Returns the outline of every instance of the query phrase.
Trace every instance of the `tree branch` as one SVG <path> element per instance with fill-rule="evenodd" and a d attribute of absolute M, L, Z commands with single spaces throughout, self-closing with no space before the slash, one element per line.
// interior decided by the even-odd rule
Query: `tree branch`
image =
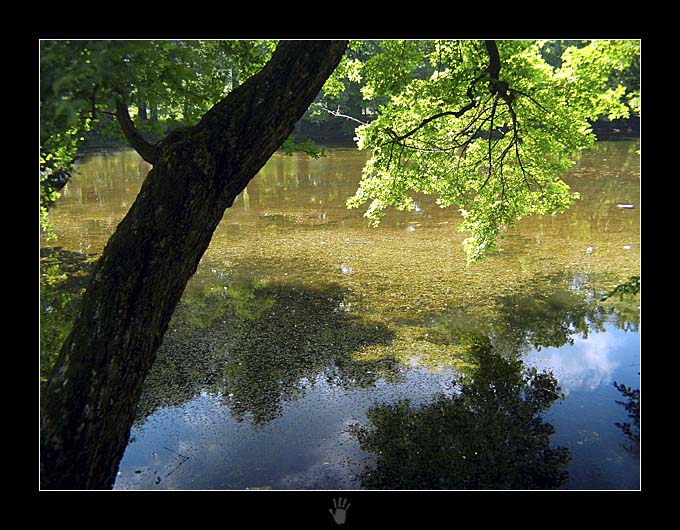
<path fill-rule="evenodd" d="M 392 129 L 386 129 L 387 134 L 392 138 L 393 142 L 399 142 L 411 136 L 431 122 L 445 116 L 452 116 L 459 117 L 476 105 L 474 100 L 462 108 L 458 111 L 445 111 L 434 115 L 425 119 L 413 129 L 406 133 L 398 136 Z"/>
<path fill-rule="evenodd" d="M 489 66 L 485 69 L 475 78 L 471 82 L 467 89 L 466 93 L 470 101 L 469 103 L 457 111 L 445 111 L 434 115 L 425 119 L 413 129 L 401 135 L 397 135 L 392 129 L 386 129 L 386 131 L 391 138 L 393 142 L 399 142 L 411 136 L 431 122 L 445 116 L 453 116 L 458 118 L 479 104 L 475 99 L 473 92 L 474 87 L 488 72 L 493 82 L 498 82 L 498 78 L 501 64 L 498 50 L 495 41 L 485 41 L 490 60 Z"/>
<path fill-rule="evenodd" d="M 351 120 L 358 123 L 362 125 L 370 125 L 370 123 L 360 120 L 352 116 L 340 113 L 339 108 L 335 111 L 332 110 L 318 103 L 319 108 L 334 116 L 343 118 Z"/>
<path fill-rule="evenodd" d="M 501 67 L 499 52 L 495 40 L 486 40 L 485 44 L 490 61 L 487 71 L 488 71 L 492 80 L 498 81 Z"/>
<path fill-rule="evenodd" d="M 116 105 L 116 111 L 115 115 L 120 125 L 123 132 L 131 146 L 137 151 L 142 158 L 151 164 L 155 163 L 158 157 L 159 150 L 157 146 L 144 139 L 134 125 L 129 114 L 128 107 L 119 101 Z"/>

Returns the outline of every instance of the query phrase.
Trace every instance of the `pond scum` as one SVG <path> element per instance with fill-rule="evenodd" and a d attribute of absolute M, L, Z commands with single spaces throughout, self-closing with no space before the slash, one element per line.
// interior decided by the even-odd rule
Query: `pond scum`
<path fill-rule="evenodd" d="M 138 424 L 160 407 L 182 404 L 203 392 L 219 395 L 234 417 L 265 425 L 280 413 L 281 403 L 297 399 L 304 391 L 298 382 L 313 380 L 317 373 L 338 385 L 369 387 L 379 380 L 398 381 L 405 367 L 420 366 L 435 372 L 450 367 L 465 375 L 479 366 L 478 345 L 481 337 L 506 357 L 520 356 L 531 348 L 567 345 L 574 333 L 587 334 L 609 323 L 623 329 L 638 329 L 639 297 L 601 299 L 602 295 L 640 272 L 639 208 L 617 208 L 617 204 L 639 205 L 639 165 L 635 143 L 600 143 L 595 151 L 585 153 L 566 180 L 582 197 L 563 215 L 522 219 L 514 229 L 505 231 L 496 249 L 480 262 L 468 266 L 461 244 L 465 236 L 454 228 L 460 217 L 455 210 L 437 208 L 432 197 L 416 196 L 418 208 L 411 212 L 389 212 L 379 228 L 368 228 L 359 211 L 346 209 L 343 202 L 355 191 L 365 154 L 351 150 L 329 150 L 329 157 L 319 160 L 275 155 L 226 214 L 176 310 L 139 403 Z M 43 381 L 75 314 L 87 271 L 133 200 L 146 168 L 128 153 L 122 157 L 102 155 L 86 159 L 51 215 L 59 239 L 45 244 L 41 252 L 41 374 Z M 364 444 L 379 443 L 364 432 Z"/>

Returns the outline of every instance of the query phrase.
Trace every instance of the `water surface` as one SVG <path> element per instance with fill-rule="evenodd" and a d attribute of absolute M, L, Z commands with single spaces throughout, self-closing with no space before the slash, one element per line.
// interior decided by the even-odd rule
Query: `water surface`
<path fill-rule="evenodd" d="M 601 143 L 583 155 L 565 180 L 582 196 L 565 214 L 521 220 L 482 263 L 466 266 L 456 210 L 437 208 L 432 197 L 418 196 L 414 212 L 389 212 L 378 229 L 368 228 L 361 211 L 345 209 L 345 200 L 355 192 L 366 155 L 353 149 L 331 149 L 326 159 L 275 155 L 227 211 L 181 301 L 144 388 L 135 425 L 114 486 L 118 489 L 287 489 L 396 488 L 422 489 L 497 488 L 638 489 L 639 459 L 636 441 L 622 425 L 630 420 L 614 382 L 640 388 L 639 300 L 635 298 L 600 300 L 600 295 L 640 271 L 639 162 L 636 142 Z M 44 246 L 59 247 L 60 256 L 95 258 L 134 199 L 149 166 L 128 150 L 87 156 L 50 214 L 59 239 Z M 48 325 L 58 312 L 54 303 L 42 315 Z"/>

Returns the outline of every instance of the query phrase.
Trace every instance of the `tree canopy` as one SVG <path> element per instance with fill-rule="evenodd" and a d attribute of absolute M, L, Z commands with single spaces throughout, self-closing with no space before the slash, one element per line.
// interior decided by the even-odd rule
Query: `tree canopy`
<path fill-rule="evenodd" d="M 47 208 L 56 198 L 53 175 L 72 172 L 73 161 L 86 133 L 92 129 L 111 130 L 111 120 L 117 120 L 119 130 L 144 158 L 144 133 L 154 132 L 161 119 L 169 128 L 196 123 L 211 106 L 262 68 L 269 58 L 275 45 L 275 41 L 194 41 L 180 40 L 116 41 L 94 40 L 46 40 L 40 42 L 40 138 L 41 226 L 47 229 Z"/>
<path fill-rule="evenodd" d="M 523 217 L 534 214 L 552 214 L 563 211 L 575 198 L 560 177 L 574 163 L 573 154 L 592 145 L 595 139 L 589 122 L 603 115 L 611 119 L 629 116 L 631 106 L 638 109 L 639 91 L 627 91 L 623 84 L 610 85 L 611 75 L 624 71 L 639 53 L 638 41 L 593 41 L 582 47 L 570 46 L 561 53 L 561 65 L 552 67 L 542 56 L 543 41 L 387 41 L 353 76 L 365 75 L 364 95 L 388 94 L 389 102 L 381 107 L 377 119 L 357 129 L 358 146 L 373 153 L 364 170 L 363 179 L 355 196 L 348 201 L 350 208 L 368 204 L 366 217 L 376 225 L 388 207 L 414 208 L 413 193 L 436 194 L 441 207 L 456 205 L 464 218 L 459 228 L 471 234 L 464 244 L 469 260 L 476 260 L 494 247 L 499 232 Z"/>
<path fill-rule="evenodd" d="M 464 244 L 469 260 L 476 260 L 493 248 L 500 233 L 525 215 L 561 213 L 576 198 L 560 177 L 574 163 L 574 153 L 591 146 L 595 138 L 590 124 L 601 115 L 613 119 L 639 112 L 639 87 L 630 72 L 639 62 L 639 41 L 631 40 L 560 41 L 390 40 L 351 42 L 342 61 L 307 114 L 316 120 L 333 115 L 352 119 L 359 148 L 371 151 L 358 191 L 348 202 L 348 207 L 367 207 L 365 216 L 375 226 L 388 208 L 413 209 L 415 193 L 436 194 L 441 207 L 456 206 L 464 219 L 458 228 L 470 233 Z M 214 103 L 264 66 L 277 41 L 220 41 L 153 40 L 147 41 L 41 41 L 41 178 L 45 207 L 55 196 L 48 177 L 69 168 L 84 132 L 115 117 L 129 142 L 145 159 L 154 157 L 143 138 L 149 109 L 171 126 L 194 124 Z"/>

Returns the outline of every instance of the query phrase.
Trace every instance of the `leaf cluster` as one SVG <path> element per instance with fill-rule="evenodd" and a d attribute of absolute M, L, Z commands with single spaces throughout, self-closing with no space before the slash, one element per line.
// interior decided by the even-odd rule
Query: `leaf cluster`
<path fill-rule="evenodd" d="M 575 198 L 560 177 L 572 166 L 574 153 L 592 146 L 595 139 L 588 121 L 603 115 L 611 119 L 628 116 L 627 89 L 622 85 L 610 86 L 611 73 L 625 70 L 640 52 L 636 41 L 595 41 L 586 45 L 567 47 L 561 55 L 560 66 L 550 66 L 542 56 L 545 41 L 503 41 L 496 43 L 500 64 L 492 62 L 487 43 L 478 41 L 381 42 L 381 51 L 366 61 L 361 71 L 366 79 L 364 94 L 389 96 L 377 119 L 357 129 L 358 146 L 371 152 L 358 192 L 347 203 L 351 208 L 367 204 L 366 218 L 376 226 L 387 208 L 413 209 L 415 193 L 436 194 L 441 207 L 456 205 L 464 218 L 458 228 L 471 234 L 463 243 L 470 261 L 478 259 L 494 247 L 500 232 L 528 215 L 551 215 L 565 210 Z"/>
<path fill-rule="evenodd" d="M 612 290 L 602 296 L 600 300 L 605 301 L 618 294 L 620 300 L 623 300 L 624 295 L 634 296 L 640 293 L 640 276 L 636 275 L 630 277 L 628 280 L 618 285 Z"/>

